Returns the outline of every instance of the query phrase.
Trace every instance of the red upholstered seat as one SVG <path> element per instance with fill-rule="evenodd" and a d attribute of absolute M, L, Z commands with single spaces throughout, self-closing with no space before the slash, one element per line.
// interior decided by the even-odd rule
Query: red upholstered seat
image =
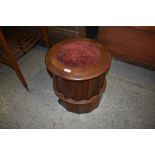
<path fill-rule="evenodd" d="M 101 54 L 99 48 L 90 42 L 88 41 L 74 41 L 70 43 L 66 43 L 60 46 L 56 55 L 57 58 L 59 62 L 63 64 L 67 67 L 77 67 L 75 68 L 87 67 L 98 62 L 101 56 Z"/>

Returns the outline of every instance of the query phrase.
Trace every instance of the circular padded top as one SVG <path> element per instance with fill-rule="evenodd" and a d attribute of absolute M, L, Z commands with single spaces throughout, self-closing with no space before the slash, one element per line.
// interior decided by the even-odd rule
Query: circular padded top
<path fill-rule="evenodd" d="M 68 43 L 66 43 L 60 46 L 57 53 L 56 52 L 56 56 L 59 62 L 63 64 L 64 66 L 69 67 L 73 67 L 80 68 L 87 67 L 91 65 L 96 64 L 99 60 L 101 56 L 101 54 L 99 48 L 93 44 L 89 41 L 80 41 L 76 40 Z"/>
<path fill-rule="evenodd" d="M 85 80 L 97 77 L 98 76 L 105 73 L 109 67 L 111 62 L 111 56 L 110 54 L 102 45 L 95 41 L 90 39 L 82 38 L 77 38 L 73 39 L 70 39 L 62 41 L 52 46 L 47 53 L 45 59 L 46 64 L 49 72 L 62 78 L 70 80 Z"/>

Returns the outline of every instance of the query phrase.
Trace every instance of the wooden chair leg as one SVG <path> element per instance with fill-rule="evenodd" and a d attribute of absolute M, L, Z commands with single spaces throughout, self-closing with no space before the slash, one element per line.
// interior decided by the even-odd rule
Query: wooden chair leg
<path fill-rule="evenodd" d="M 42 30 L 46 44 L 49 50 L 50 46 L 49 38 L 48 33 L 48 29 L 45 25 L 44 27 L 43 25 Z"/>
<path fill-rule="evenodd" d="M 1 30 L 0 31 L 0 43 L 1 43 L 5 53 L 9 61 L 9 63 L 16 73 L 24 87 L 28 90 L 29 90 L 25 79 L 16 61 L 16 60 L 13 55 L 11 49 L 10 49 L 6 40 Z"/>
<path fill-rule="evenodd" d="M 29 89 L 25 79 L 17 63 L 15 62 L 13 65 L 13 69 L 14 69 L 21 82 L 25 88 L 29 91 Z"/>

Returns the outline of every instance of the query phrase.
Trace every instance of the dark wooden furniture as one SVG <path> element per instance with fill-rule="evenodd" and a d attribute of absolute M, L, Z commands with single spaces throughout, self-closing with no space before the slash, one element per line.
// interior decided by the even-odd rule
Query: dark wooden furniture
<path fill-rule="evenodd" d="M 105 89 L 106 83 L 105 76 L 109 68 L 111 61 L 111 57 L 109 52 L 103 48 L 101 44 L 100 44 L 95 41 L 87 39 L 70 39 L 68 40 L 62 41 L 53 46 L 47 53 L 45 61 L 49 72 L 53 78 L 53 86 L 55 93 L 59 99 L 59 103 L 65 107 L 69 111 L 77 113 L 85 113 L 89 112 L 98 107 L 100 99 L 102 94 Z"/>
<path fill-rule="evenodd" d="M 0 30 L 0 47 L 2 48 L 2 52 L 0 54 L 0 62 L 10 66 L 12 68 L 13 68 L 20 80 L 24 87 L 28 90 L 28 86 L 24 77 L 16 61 L 19 58 L 29 51 L 30 49 L 36 45 L 36 44 L 40 39 L 39 37 L 30 33 L 28 33 L 21 31 L 11 31 L 11 34 L 10 32 L 8 36 L 7 34 L 7 39 L 4 35 L 1 29 Z M 44 38 L 48 48 L 49 48 L 49 42 L 47 29 L 46 27 L 42 27 L 42 32 L 44 36 Z"/>
<path fill-rule="evenodd" d="M 16 73 L 24 87 L 28 90 L 28 87 L 25 79 L 17 63 L 14 55 L 8 44 L 8 43 L 5 38 L 1 30 L 0 31 L 0 43 L 2 47 L 4 50 L 4 51 L 0 58 L 0 62 L 1 62 L 8 65 L 14 69 Z M 16 55 L 16 52 L 15 53 Z"/>
<path fill-rule="evenodd" d="M 46 26 L 46 28 L 48 32 L 49 43 L 50 45 L 51 46 L 58 41 L 66 39 L 75 38 L 80 38 L 78 37 L 82 38 L 86 36 L 86 33 L 85 26 Z M 40 43 L 43 44 L 44 44 L 44 36 L 42 32 L 39 30 L 43 27 L 35 26 L 25 26 L 21 27 L 16 27 L 16 29 L 24 31 L 27 33 L 29 33 L 37 36 L 42 39 L 41 40 Z"/>
<path fill-rule="evenodd" d="M 115 57 L 128 62 L 134 64 L 149 68 L 155 70 L 155 27 L 153 26 L 103 26 L 102 28 L 101 26 L 98 35 L 98 41 L 103 44 L 103 46 L 107 48 L 112 54 Z"/>

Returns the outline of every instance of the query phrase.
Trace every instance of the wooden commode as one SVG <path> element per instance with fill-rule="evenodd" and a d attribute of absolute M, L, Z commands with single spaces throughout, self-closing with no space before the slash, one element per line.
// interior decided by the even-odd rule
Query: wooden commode
<path fill-rule="evenodd" d="M 105 90 L 106 84 L 105 76 L 110 66 L 111 60 L 111 56 L 109 52 L 103 48 L 103 46 L 97 42 L 93 40 L 87 39 L 81 38 L 83 39 L 71 39 L 62 41 L 56 44 L 51 48 L 49 50 L 46 56 L 45 61 L 49 72 L 53 79 L 53 86 L 55 93 L 58 97 L 59 103 L 65 107 L 69 111 L 77 113 L 87 113 L 93 110 L 98 107 L 101 96 Z"/>

